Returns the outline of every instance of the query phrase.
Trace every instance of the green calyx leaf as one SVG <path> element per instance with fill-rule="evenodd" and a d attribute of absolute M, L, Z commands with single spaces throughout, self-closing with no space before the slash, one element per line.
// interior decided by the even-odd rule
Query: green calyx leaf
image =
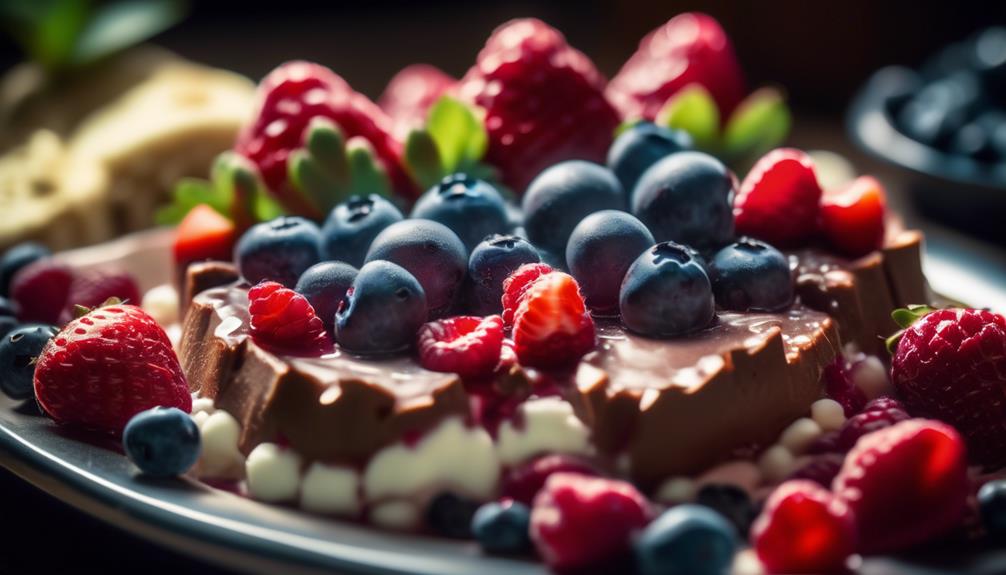
<path fill-rule="evenodd" d="M 435 144 L 440 156 L 443 169 L 447 174 L 460 171 L 465 167 L 481 160 L 488 146 L 488 135 L 479 114 L 463 103 L 449 96 L 443 96 L 430 108 L 427 119 L 426 128 Z"/>
<path fill-rule="evenodd" d="M 615 129 L 614 134 L 614 138 L 616 138 L 644 120 L 637 118 L 633 119 L 628 119 L 621 122 Z"/>
<path fill-rule="evenodd" d="M 792 119 L 783 95 L 779 90 L 772 88 L 762 88 L 750 94 L 732 113 L 726 125 L 722 144 L 723 154 L 729 159 L 742 159 L 760 156 L 777 147 L 784 141 L 790 130 Z"/>
<path fill-rule="evenodd" d="M 706 151 L 714 152 L 719 148 L 720 118 L 719 109 L 709 93 L 704 87 L 698 84 L 692 84 L 675 93 L 664 105 L 656 117 L 656 123 L 659 125 L 688 132 L 692 137 L 697 148 Z"/>
<path fill-rule="evenodd" d="M 406 139 L 404 152 L 406 165 L 413 180 L 424 190 L 429 189 L 443 178 L 445 172 L 436 143 L 430 133 L 426 130 L 417 129 L 410 132 Z"/>
<path fill-rule="evenodd" d="M 349 167 L 350 176 L 349 195 L 363 195 L 376 194 L 387 197 L 391 197 L 391 188 L 390 181 L 383 166 L 376 161 L 373 149 L 367 140 L 360 138 L 353 138 L 348 143 L 346 149 L 346 155 Z"/>
<path fill-rule="evenodd" d="M 889 353 L 894 354 L 896 351 L 898 342 L 908 328 L 924 316 L 937 310 L 931 306 L 925 305 L 909 305 L 905 308 L 899 308 L 892 311 L 891 316 L 894 321 L 901 329 L 897 332 L 885 340 L 885 344 Z"/>

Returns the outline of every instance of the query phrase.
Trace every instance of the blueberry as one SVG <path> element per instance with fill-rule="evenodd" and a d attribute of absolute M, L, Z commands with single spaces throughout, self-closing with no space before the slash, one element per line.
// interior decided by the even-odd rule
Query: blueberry
<path fill-rule="evenodd" d="M 15 328 L 0 341 L 0 390 L 9 397 L 16 400 L 28 399 L 34 395 L 33 380 L 35 368 L 34 360 L 41 355 L 43 349 L 50 339 L 58 333 L 58 329 L 53 326 L 35 324 Z"/>
<path fill-rule="evenodd" d="M 585 216 L 602 209 L 625 209 L 625 199 L 620 183 L 611 171 L 604 167 L 590 162 L 575 160 L 559 163 L 545 170 L 532 181 L 523 197 L 522 205 L 525 216 L 524 226 L 531 242 L 539 249 L 563 258 L 568 239 L 574 228 Z"/>
<path fill-rule="evenodd" d="M 425 219 L 410 219 L 393 224 L 381 232 L 374 240 L 366 256 L 366 262 L 385 260 L 395 263 L 409 271 L 422 285 L 429 308 L 429 319 L 436 319 L 448 314 L 458 295 L 467 271 L 467 251 L 458 236 L 443 224 Z"/>
<path fill-rule="evenodd" d="M 19 324 L 17 319 L 18 309 L 16 302 L 7 298 L 0 296 L 0 338 L 2 338 L 15 329 Z"/>
<path fill-rule="evenodd" d="M 299 217 L 281 217 L 270 221 L 254 225 L 243 234 L 235 248 L 235 259 L 242 277 L 250 284 L 256 284 L 264 280 L 275 281 L 289 288 L 293 288 L 301 274 L 310 267 L 321 260 L 320 242 L 321 236 L 319 229 L 314 223 Z"/>
<path fill-rule="evenodd" d="M 124 429 L 122 439 L 125 452 L 131 461 L 145 474 L 155 477 L 171 477 L 183 474 L 194 465 L 199 456 L 201 443 L 200 432 L 197 425 L 189 415 L 177 408 L 154 407 L 139 413 L 132 417 Z"/>
<path fill-rule="evenodd" d="M 508 231 L 511 227 L 505 202 L 497 190 L 490 184 L 463 174 L 455 174 L 446 177 L 420 197 L 412 210 L 411 217 L 428 219 L 442 223 L 455 232 L 464 244 L 467 250 L 471 250 L 488 236 Z"/>
<path fill-rule="evenodd" d="M 636 184 L 641 176 L 648 168 L 661 159 L 671 154 L 692 148 L 693 144 L 691 136 L 686 131 L 670 129 L 656 125 L 651 122 L 642 121 L 627 129 L 616 138 L 607 155 L 607 164 L 620 181 L 625 192 L 631 196 Z"/>
<path fill-rule="evenodd" d="M 25 242 L 14 246 L 7 251 L 0 260 L 0 296 L 8 296 L 11 281 L 16 272 L 31 263 L 51 255 L 50 250 L 41 244 L 34 242 Z"/>
<path fill-rule="evenodd" d="M 1006 480 L 996 480 L 989 482 L 982 486 L 977 495 L 981 518 L 986 531 L 991 538 L 998 542 L 1006 541 Z"/>
<path fill-rule="evenodd" d="M 746 538 L 750 528 L 756 516 L 756 508 L 746 491 L 734 485 L 724 484 L 708 484 L 700 488 L 696 495 L 696 503 L 714 510 L 731 523 L 742 538 Z"/>
<path fill-rule="evenodd" d="M 570 272 L 579 284 L 588 306 L 596 312 L 617 312 L 620 286 L 627 270 L 636 257 L 655 243 L 653 236 L 639 220 L 630 214 L 616 210 L 602 210 L 586 217 L 573 229 L 564 255 Z"/>
<path fill-rule="evenodd" d="M 480 506 L 472 519 L 471 532 L 482 548 L 487 552 L 503 554 L 517 554 L 531 550 L 531 542 L 529 537 L 530 511 L 528 507 L 521 503 L 510 500 L 504 503 L 492 502 Z"/>
<path fill-rule="evenodd" d="M 322 319 L 330 332 L 334 324 L 334 318 L 339 306 L 353 282 L 358 272 L 356 268 L 344 262 L 321 262 L 307 269 L 300 277 L 294 290 L 306 298 L 315 310 L 316 315 Z"/>
<path fill-rule="evenodd" d="M 386 354 L 408 349 L 414 342 L 417 331 L 427 319 L 427 303 L 425 293 L 417 279 L 404 268 L 388 261 L 379 260 L 367 263 L 360 269 L 335 317 L 335 338 L 341 347 L 357 354 Z"/>
<path fill-rule="evenodd" d="M 326 259 L 346 262 L 353 266 L 358 267 L 362 265 L 371 242 L 384 228 L 403 219 L 401 212 L 390 201 L 376 194 L 365 196 L 352 196 L 334 208 L 321 228 L 323 254 Z"/>
<path fill-rule="evenodd" d="M 723 308 L 738 311 L 775 311 L 788 307 L 794 299 L 794 286 L 788 260 L 782 253 L 767 243 L 755 239 L 743 238 L 719 250 L 708 264 L 708 272 L 717 304 Z"/>
<path fill-rule="evenodd" d="M 707 326 L 714 318 L 714 304 L 709 278 L 691 249 L 669 241 L 656 245 L 639 256 L 630 266 L 621 285 L 619 307 L 623 324 L 631 330 L 646 336 L 659 337 L 672 337 L 685 334 Z"/>
<path fill-rule="evenodd" d="M 479 504 L 450 492 L 444 492 L 431 499 L 426 510 L 426 520 L 429 527 L 443 536 L 460 539 L 471 538 L 472 534 L 471 528 L 473 518 Z"/>
<path fill-rule="evenodd" d="M 734 530 L 728 521 L 714 511 L 700 505 L 684 504 L 668 510 L 647 526 L 634 545 L 640 573 L 644 575 L 671 575 L 675 574 L 702 575 L 718 575 L 729 572 L 738 543 Z"/>
<path fill-rule="evenodd" d="M 631 210 L 650 230 L 658 242 L 672 241 L 702 248 L 722 245 L 734 236 L 732 204 L 735 191 L 735 178 L 722 162 L 705 153 L 688 151 L 670 155 L 655 164 L 642 175 L 632 195 Z"/>
<path fill-rule="evenodd" d="M 515 270 L 523 264 L 540 262 L 540 258 L 536 249 L 525 239 L 510 235 L 495 235 L 478 244 L 472 252 L 468 264 L 468 272 L 472 291 L 469 298 L 472 313 L 479 315 L 499 314 L 502 310 L 503 281 Z"/>

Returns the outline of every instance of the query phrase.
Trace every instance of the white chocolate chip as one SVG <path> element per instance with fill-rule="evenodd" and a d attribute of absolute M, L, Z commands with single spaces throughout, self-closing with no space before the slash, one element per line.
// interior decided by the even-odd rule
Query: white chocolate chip
<path fill-rule="evenodd" d="M 811 415 L 813 419 L 820 427 L 824 431 L 831 431 L 838 430 L 845 422 L 844 408 L 836 401 L 828 398 L 824 398 L 814 402 L 811 406 Z"/>
<path fill-rule="evenodd" d="M 237 478 L 242 475 L 244 467 L 244 458 L 238 447 L 241 431 L 241 426 L 235 418 L 225 411 L 218 410 L 208 415 L 200 426 L 202 448 L 197 473 L 201 477 L 222 478 Z"/>
<path fill-rule="evenodd" d="M 856 364 L 851 375 L 852 380 L 859 389 L 863 391 L 868 400 L 887 395 L 893 394 L 894 390 L 888 376 L 886 368 L 881 360 L 875 356 L 869 356 Z"/>
<path fill-rule="evenodd" d="M 404 500 L 393 500 L 378 505 L 371 509 L 369 514 L 369 518 L 375 525 L 389 529 L 404 530 L 411 529 L 417 526 L 419 522 L 419 511 L 415 504 Z"/>
<path fill-rule="evenodd" d="M 179 321 L 179 300 L 177 292 L 173 286 L 169 284 L 162 284 L 147 291 L 143 296 L 141 306 L 153 319 L 163 326 L 169 325 Z"/>
<path fill-rule="evenodd" d="M 807 417 L 803 417 L 793 422 L 784 430 L 780 436 L 779 443 L 793 453 L 796 454 L 802 453 L 814 440 L 822 434 L 822 428 L 815 420 Z"/>
<path fill-rule="evenodd" d="M 549 397 L 525 402 L 518 409 L 517 417 L 521 419 L 522 425 L 518 426 L 507 420 L 500 426 L 497 438 L 497 449 L 500 460 L 504 465 L 516 465 L 536 455 L 544 453 L 557 453 L 583 455 L 589 455 L 593 453 L 589 438 L 589 430 L 575 415 L 571 404 L 557 397 Z"/>
<path fill-rule="evenodd" d="M 301 460 L 298 454 L 289 449 L 285 449 L 273 443 L 263 443 L 255 447 L 249 455 L 246 462 L 246 472 L 249 494 L 255 499 L 266 502 L 278 502 L 294 500 L 297 496 L 300 485 L 300 474 Z"/>
<path fill-rule="evenodd" d="M 194 398 L 192 402 L 192 408 L 191 413 L 196 414 L 202 412 L 209 414 L 211 414 L 215 411 L 213 399 L 200 397 L 198 398 Z"/>
<path fill-rule="evenodd" d="M 207 419 L 209 418 L 210 414 L 204 411 L 199 411 L 193 413 L 191 417 L 197 426 L 201 428 Z"/>
<path fill-rule="evenodd" d="M 320 462 L 316 462 L 311 464 L 304 476 L 301 487 L 300 504 L 303 509 L 314 512 L 337 514 L 347 516 L 356 514 L 359 509 L 359 475 L 354 469 L 340 466 L 331 466 Z"/>
<path fill-rule="evenodd" d="M 777 444 L 768 448 L 761 456 L 758 463 L 760 470 L 767 481 L 774 483 L 780 482 L 792 473 L 795 463 L 794 455 L 783 445 Z"/>
<path fill-rule="evenodd" d="M 697 490 L 696 482 L 692 478 L 681 476 L 676 476 L 668 479 L 663 482 L 656 493 L 655 498 L 658 502 L 669 504 L 676 504 L 689 502 L 693 501 Z"/>
<path fill-rule="evenodd" d="M 735 555 L 732 567 L 730 573 L 737 575 L 764 575 L 765 571 L 764 567 L 754 550 L 749 548 L 741 550 Z"/>

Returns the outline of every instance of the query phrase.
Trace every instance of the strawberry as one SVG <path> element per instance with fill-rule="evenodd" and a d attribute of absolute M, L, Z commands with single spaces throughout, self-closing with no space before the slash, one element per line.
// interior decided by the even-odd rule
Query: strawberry
<path fill-rule="evenodd" d="M 543 369 L 567 367 L 574 364 L 584 355 L 594 348 L 596 341 L 596 330 L 576 281 L 570 275 L 560 272 L 552 272 L 535 279 L 522 298 L 514 316 L 513 340 L 518 361 L 521 365 Z"/>
<path fill-rule="evenodd" d="M 37 362 L 34 378 L 35 394 L 42 409 L 58 423 L 78 426 L 93 430 L 119 434 L 133 415 L 155 406 L 176 407 L 188 413 L 191 409 L 191 398 L 184 374 L 167 335 L 154 319 L 134 305 L 111 305 L 96 309 L 69 323 L 47 344 Z"/>
<path fill-rule="evenodd" d="M 413 64 L 402 69 L 391 79 L 378 100 L 378 104 L 391 119 L 394 126 L 394 134 L 403 142 L 411 129 L 419 128 L 424 125 L 429 108 L 442 96 L 455 86 L 457 81 L 432 65 L 424 64 Z"/>
<path fill-rule="evenodd" d="M 819 205 L 822 193 L 816 177 L 812 160 L 806 153 L 795 149 L 781 148 L 769 152 L 758 161 L 744 179 L 734 206 L 736 233 L 761 239 L 781 248 L 799 247 L 812 238 L 818 229 Z"/>
<path fill-rule="evenodd" d="M 64 324 L 74 319 L 76 306 L 91 308 L 97 307 L 111 298 L 116 298 L 124 303 L 139 303 L 141 299 L 140 289 L 132 275 L 126 272 L 115 270 L 90 269 L 76 273 L 72 283 L 66 304 L 60 316 L 60 324 Z"/>
<path fill-rule="evenodd" d="M 483 318 L 475 316 L 459 316 L 427 323 L 420 328 L 417 338 L 417 346 L 420 363 L 424 368 L 434 371 L 455 373 L 464 378 L 475 378 L 492 374 L 500 360 L 503 341 L 503 324 L 501 316 L 496 315 Z"/>
<path fill-rule="evenodd" d="M 512 327 L 515 313 L 524 295 L 535 279 L 554 270 L 546 264 L 538 263 L 529 263 L 521 266 L 503 281 L 503 292 L 502 300 L 503 312 L 502 316 L 505 326 Z"/>
<path fill-rule="evenodd" d="M 892 361 L 892 381 L 910 412 L 941 420 L 955 426 L 967 441 L 970 456 L 974 461 L 990 467 L 1000 467 L 1006 463 L 1006 317 L 989 311 L 970 309 L 943 309 L 926 314 L 909 326 L 900 337 Z"/>
<path fill-rule="evenodd" d="M 307 355 L 320 355 L 330 350 L 332 345 L 323 323 L 305 297 L 290 289 L 276 282 L 264 281 L 251 288 L 248 293 L 251 335 L 260 343 L 290 352 Z"/>
<path fill-rule="evenodd" d="M 16 272 L 12 279 L 10 289 L 11 299 L 19 306 L 18 319 L 25 323 L 57 324 L 69 297 L 75 275 L 74 270 L 64 263 L 52 258 L 43 258 L 25 266 Z"/>
<path fill-rule="evenodd" d="M 861 176 L 841 189 L 827 192 L 823 196 L 820 214 L 822 232 L 829 243 L 836 251 L 850 257 L 860 257 L 882 247 L 885 235 L 886 195 L 883 187 L 875 178 L 868 176 Z"/>
<path fill-rule="evenodd" d="M 537 19 L 519 19 L 508 22 L 495 30 L 478 56 L 476 63 L 461 80 L 458 91 L 461 98 L 484 109 L 489 142 L 485 160 L 500 169 L 503 181 L 519 194 L 523 193 L 530 181 L 545 168 L 567 159 L 582 159 L 603 163 L 619 120 L 618 114 L 604 96 L 604 79 L 586 56 L 568 45 L 561 33 Z"/>
<path fill-rule="evenodd" d="M 643 38 L 637 50 L 608 85 L 607 96 L 626 119 L 639 118 L 654 120 L 668 99 L 681 89 L 691 84 L 699 84 L 709 92 L 718 105 L 721 118 L 724 122 L 744 97 L 746 92 L 745 82 L 732 45 L 721 26 L 714 18 L 702 13 L 684 13 L 675 17 Z"/>
<path fill-rule="evenodd" d="M 953 428 L 941 422 L 922 419 L 911 419 L 863 436 L 848 455 L 832 486 L 836 495 L 848 504 L 855 517 L 859 536 L 859 551 L 865 553 L 894 552 L 925 542 L 956 527 L 961 521 L 969 491 L 965 445 L 960 436 Z"/>
<path fill-rule="evenodd" d="M 233 256 L 233 249 L 237 235 L 236 228 L 233 222 L 206 204 L 201 204 L 192 208 L 176 228 L 172 249 L 176 268 L 182 271 L 189 263 L 206 260 L 217 260 L 230 261 Z"/>

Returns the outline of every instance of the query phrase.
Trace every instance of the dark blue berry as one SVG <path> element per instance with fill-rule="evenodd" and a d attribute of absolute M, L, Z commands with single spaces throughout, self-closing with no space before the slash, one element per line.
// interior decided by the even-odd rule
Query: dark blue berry
<path fill-rule="evenodd" d="M 424 291 L 418 280 L 404 268 L 388 261 L 379 260 L 367 263 L 360 269 L 335 317 L 335 339 L 342 348 L 357 354 L 387 354 L 405 350 L 413 345 L 417 331 L 427 319 L 427 303 Z"/>
<path fill-rule="evenodd" d="M 978 501 L 981 518 L 986 531 L 991 538 L 997 542 L 1006 542 L 1006 480 L 996 480 L 985 483 L 978 492 Z"/>
<path fill-rule="evenodd" d="M 51 255 L 50 250 L 41 244 L 34 242 L 24 242 L 9 249 L 0 260 L 0 296 L 6 297 L 9 293 L 10 284 L 13 277 L 20 269 L 38 260 Z"/>
<path fill-rule="evenodd" d="M 449 492 L 444 492 L 431 499 L 426 510 L 426 520 L 429 527 L 436 532 L 447 537 L 461 539 L 471 538 L 472 534 L 471 528 L 473 516 L 478 508 L 478 503 Z"/>
<path fill-rule="evenodd" d="M 0 338 L 2 338 L 15 329 L 19 324 L 17 320 L 18 310 L 16 302 L 4 297 L 0 296 Z"/>
<path fill-rule="evenodd" d="M 410 219 L 393 224 L 381 232 L 374 240 L 367 254 L 366 261 L 386 260 L 403 267 L 417 279 L 423 288 L 428 306 L 430 319 L 436 319 L 444 316 L 450 311 L 461 290 L 462 283 L 466 276 L 468 259 L 464 245 L 455 233 L 442 224 L 427 219 Z"/>
<path fill-rule="evenodd" d="M 964 124 L 979 104 L 981 96 L 980 82 L 975 74 L 969 71 L 961 71 L 928 84 L 903 106 L 897 117 L 898 126 L 910 137 L 930 146 L 945 147 L 950 144 L 953 136 Z"/>
<path fill-rule="evenodd" d="M 646 336 L 657 337 L 675 337 L 706 327 L 714 317 L 714 303 L 710 282 L 704 269 L 690 249 L 672 242 L 665 242 L 656 245 L 639 256 L 629 268 L 622 283 L 619 300 L 619 307 L 623 324 L 631 330 Z"/>
<path fill-rule="evenodd" d="M 687 574 L 692 575 L 718 575 L 729 572 L 738 543 L 733 526 L 723 517 L 706 507 L 692 504 L 683 504 L 670 509 L 648 525 L 634 544 L 635 553 L 641 575 Z"/>
<path fill-rule="evenodd" d="M 34 395 L 33 382 L 35 367 L 35 359 L 40 356 L 44 347 L 52 337 L 58 333 L 58 328 L 51 326 L 34 324 L 17 328 L 8 333 L 0 342 L 0 390 L 9 397 L 16 400 L 28 399 Z"/>
<path fill-rule="evenodd" d="M 401 212 L 389 201 L 380 195 L 372 194 L 368 196 L 353 196 L 336 206 L 329 215 L 321 229 L 323 254 L 326 259 L 346 262 L 357 268 L 363 264 L 371 242 L 384 228 L 403 219 Z"/>
<path fill-rule="evenodd" d="M 358 272 L 356 268 L 344 262 L 321 262 L 307 269 L 300 277 L 294 290 L 306 298 L 315 310 L 316 315 L 320 317 L 329 331 L 333 328 L 335 315 L 347 291 L 351 286 Z"/>
<path fill-rule="evenodd" d="M 742 538 L 747 538 L 750 527 L 756 516 L 756 508 L 746 491 L 734 485 L 726 484 L 707 484 L 700 488 L 696 495 L 696 503 L 709 508 L 715 511 L 730 522 Z"/>
<path fill-rule="evenodd" d="M 526 552 L 531 549 L 531 542 L 529 537 L 530 511 L 525 504 L 509 500 L 503 503 L 497 502 L 490 502 L 479 507 L 472 519 L 471 530 L 472 534 L 481 547 L 487 552 L 502 554 L 517 554 Z"/>
<path fill-rule="evenodd" d="M 497 235 L 487 239 L 476 246 L 469 259 L 468 270 L 472 292 L 469 299 L 472 313 L 483 316 L 501 313 L 502 307 L 503 281 L 515 270 L 525 263 L 536 263 L 540 261 L 538 251 L 525 239 L 510 235 Z"/>
<path fill-rule="evenodd" d="M 732 205 L 735 192 L 735 178 L 722 162 L 712 156 L 699 152 L 687 151 L 670 155 L 655 164 L 642 175 L 632 195 L 632 211 L 650 230 L 658 242 L 672 241 L 701 248 L 722 245 L 733 237 L 733 220 Z"/>
<path fill-rule="evenodd" d="M 442 223 L 455 232 L 464 244 L 467 250 L 471 250 L 488 236 L 499 233 L 504 233 L 511 228 L 505 202 L 497 190 L 490 184 L 463 174 L 455 174 L 446 177 L 420 197 L 412 210 L 411 217 L 428 219 Z"/>
<path fill-rule="evenodd" d="M 250 284 L 256 284 L 264 280 L 274 281 L 292 289 L 303 272 L 321 260 L 321 233 L 315 224 L 303 218 L 297 217 L 281 217 L 274 220 L 254 225 L 242 235 L 235 249 L 235 259 L 242 277 Z"/>
<path fill-rule="evenodd" d="M 136 414 L 128 423 L 123 432 L 123 447 L 130 460 L 145 474 L 155 477 L 171 477 L 183 474 L 194 465 L 199 456 L 201 444 L 200 432 L 197 425 L 188 414 L 176 408 L 155 407 Z"/>
<path fill-rule="evenodd" d="M 653 236 L 639 220 L 630 214 L 616 210 L 602 210 L 586 217 L 575 227 L 567 245 L 565 257 L 570 273 L 577 280 L 587 304 L 593 311 L 602 313 L 617 312 L 620 286 L 627 270 L 636 257 L 655 243 Z"/>
<path fill-rule="evenodd" d="M 671 154 L 692 148 L 693 144 L 691 136 L 683 130 L 674 130 L 655 125 L 651 122 L 642 121 L 627 129 L 616 138 L 607 155 L 607 165 L 614 173 L 621 183 L 624 190 L 630 197 L 640 177 L 648 168 L 661 159 Z"/>
<path fill-rule="evenodd" d="M 782 253 L 767 243 L 755 239 L 744 238 L 719 250 L 708 264 L 708 272 L 717 304 L 723 308 L 738 311 L 775 311 L 789 306 L 793 302 L 794 286 L 788 260 Z"/>
<path fill-rule="evenodd" d="M 612 172 L 605 167 L 586 161 L 574 160 L 560 163 L 545 170 L 532 181 L 523 197 L 522 204 L 525 215 L 524 225 L 530 241 L 538 248 L 563 259 L 568 239 L 574 228 L 582 219 L 591 213 L 605 209 L 624 209 L 626 203 L 622 187 Z"/>

